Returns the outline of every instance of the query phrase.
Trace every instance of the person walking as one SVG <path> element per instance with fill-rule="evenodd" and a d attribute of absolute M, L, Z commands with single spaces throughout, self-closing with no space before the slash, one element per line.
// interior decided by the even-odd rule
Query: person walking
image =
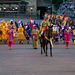
<path fill-rule="evenodd" d="M 66 45 L 66 48 L 68 48 L 70 41 L 71 31 L 70 33 L 69 25 L 67 25 L 66 29 L 64 31 L 64 41 Z"/>
<path fill-rule="evenodd" d="M 2 41 L 2 29 L 0 27 L 0 44 Z"/>
<path fill-rule="evenodd" d="M 11 25 L 10 25 L 7 30 L 6 32 L 7 36 L 8 48 L 10 51 L 11 49 L 12 44 L 13 46 L 13 29 L 11 27 Z"/>
<path fill-rule="evenodd" d="M 23 40 L 27 39 L 26 38 L 24 35 L 23 31 L 25 30 L 23 29 L 22 25 L 20 25 L 18 31 L 19 32 L 18 35 L 18 39 L 20 42 L 19 41 L 19 45 L 20 43 L 23 44 Z"/>
<path fill-rule="evenodd" d="M 36 26 L 34 26 L 34 29 L 32 31 L 32 38 L 33 44 L 33 48 L 36 49 L 38 48 L 38 42 L 39 32 Z"/>

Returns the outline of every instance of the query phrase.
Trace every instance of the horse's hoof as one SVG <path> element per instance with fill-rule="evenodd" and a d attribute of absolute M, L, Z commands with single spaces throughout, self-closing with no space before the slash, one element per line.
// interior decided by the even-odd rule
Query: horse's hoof
<path fill-rule="evenodd" d="M 54 57 L 52 55 L 49 57 Z"/>
<path fill-rule="evenodd" d="M 41 54 L 43 54 L 42 52 Z"/>
<path fill-rule="evenodd" d="M 43 54 L 43 52 L 40 53 Z"/>
<path fill-rule="evenodd" d="M 48 57 L 48 55 L 45 56 Z"/>

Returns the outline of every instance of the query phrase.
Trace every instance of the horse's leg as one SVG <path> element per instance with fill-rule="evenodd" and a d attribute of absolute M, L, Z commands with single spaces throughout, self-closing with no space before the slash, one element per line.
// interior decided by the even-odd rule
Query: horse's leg
<path fill-rule="evenodd" d="M 45 50 L 45 45 L 44 48 L 44 53 L 46 53 Z"/>
<path fill-rule="evenodd" d="M 47 53 L 47 48 L 48 50 L 47 44 L 46 42 L 46 56 L 48 56 Z"/>
<path fill-rule="evenodd" d="M 41 36 L 39 39 L 40 43 L 41 47 L 40 45 L 41 49 L 41 54 L 43 54 L 42 49 L 42 41 Z"/>
<path fill-rule="evenodd" d="M 43 54 L 42 50 L 42 46 L 41 49 L 41 54 Z"/>
<path fill-rule="evenodd" d="M 42 42 L 41 45 L 41 54 L 43 54 L 42 49 Z"/>
<path fill-rule="evenodd" d="M 43 50 L 45 54 L 45 43 L 43 43 Z"/>
<path fill-rule="evenodd" d="M 50 55 L 52 58 L 52 46 L 50 42 Z"/>

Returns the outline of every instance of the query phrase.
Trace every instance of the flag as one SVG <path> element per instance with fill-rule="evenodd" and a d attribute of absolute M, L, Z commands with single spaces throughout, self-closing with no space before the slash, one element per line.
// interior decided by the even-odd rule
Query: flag
<path fill-rule="evenodd" d="M 30 32 L 32 32 L 33 28 L 32 21 L 31 23 L 32 19 L 30 16 L 29 28 L 30 28 Z"/>

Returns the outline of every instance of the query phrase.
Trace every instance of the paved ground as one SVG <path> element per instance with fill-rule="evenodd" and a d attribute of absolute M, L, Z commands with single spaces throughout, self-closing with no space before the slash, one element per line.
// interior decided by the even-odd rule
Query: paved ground
<path fill-rule="evenodd" d="M 54 45 L 53 52 L 53 57 L 50 57 L 49 52 L 49 48 L 48 51 L 48 57 L 45 57 L 45 54 L 41 55 L 40 52 L 40 44 L 39 47 L 37 50 L 34 50 L 32 47 L 32 41 L 30 44 L 26 44 L 26 43 L 22 45 L 19 45 L 17 41 L 16 40 L 16 45 L 15 43 L 12 49 L 13 50 L 8 50 L 8 49 L 7 45 L 2 44 L 1 46 L 0 44 L 0 75 L 75 75 L 75 45 L 74 45 L 71 43 L 69 47 L 69 49 L 67 49 L 64 47 L 66 46 L 61 43 L 58 44 L 60 45 Z M 5 19 L 3 20 L 8 21 L 11 19 L 7 18 L 0 18 L 0 20 Z M 30 21 L 27 19 L 21 19 L 23 21 L 24 23 Z M 21 20 L 19 19 L 14 19 L 12 20 L 17 21 Z M 35 21 L 40 23 L 41 21 L 42 20 L 37 20 Z"/>
<path fill-rule="evenodd" d="M 39 44 L 39 48 L 36 50 L 32 48 L 32 43 L 28 44 L 30 45 L 26 44 L 20 45 L 19 44 L 15 44 L 12 49 L 13 50 L 8 50 L 8 49 L 7 45 L 0 45 L 0 75 L 75 75 L 75 45 L 74 45 L 71 43 L 68 50 L 64 47 L 66 46 L 61 43 L 58 45 L 54 45 L 53 52 L 53 57 L 50 57 L 49 52 L 48 50 L 48 57 L 45 57 L 44 53 L 42 56 L 40 53 L 40 46 Z"/>

